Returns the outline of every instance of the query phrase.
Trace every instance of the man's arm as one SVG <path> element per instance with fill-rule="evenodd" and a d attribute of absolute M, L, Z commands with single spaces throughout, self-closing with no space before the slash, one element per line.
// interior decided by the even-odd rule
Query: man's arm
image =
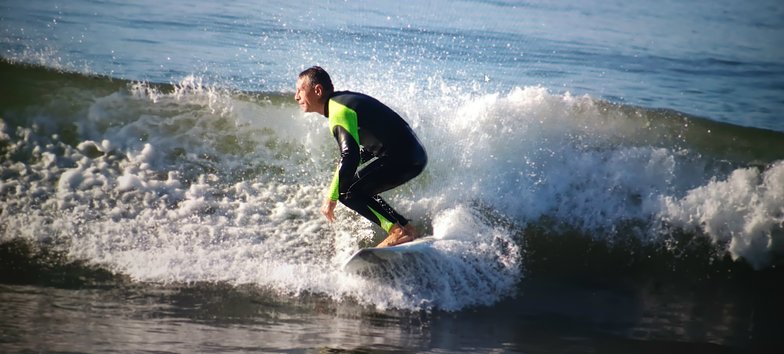
<path fill-rule="evenodd" d="M 349 187 L 360 161 L 360 149 L 357 143 L 348 131 L 341 126 L 335 126 L 333 133 L 338 143 L 341 152 L 340 154 L 341 158 L 335 172 L 328 196 L 322 205 L 321 212 L 327 219 L 330 222 L 334 221 L 334 210 L 341 193 L 346 193 Z"/>
<path fill-rule="evenodd" d="M 338 144 L 340 151 L 340 160 L 335 172 L 330 189 L 329 199 L 336 202 L 339 198 L 340 194 L 346 193 L 352 181 L 360 162 L 360 148 L 357 142 L 352 136 L 344 127 L 338 125 L 333 128 L 333 134 Z"/>

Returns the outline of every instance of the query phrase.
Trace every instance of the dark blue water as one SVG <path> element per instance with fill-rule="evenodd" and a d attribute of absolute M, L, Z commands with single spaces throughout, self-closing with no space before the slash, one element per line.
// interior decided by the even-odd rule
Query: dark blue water
<path fill-rule="evenodd" d="M 153 2 L 73 1 L 66 4 L 12 2 L 2 4 L 2 51 L 5 58 L 134 80 L 177 82 L 191 73 L 218 84 L 246 90 L 292 91 L 291 78 L 302 68 L 317 63 L 331 70 L 340 86 L 367 91 L 399 90 L 437 78 L 462 92 L 505 92 L 516 87 L 541 85 L 555 92 L 568 92 L 648 107 L 673 109 L 719 121 L 780 131 L 784 130 L 782 118 L 784 78 L 784 9 L 778 1 L 756 1 L 741 5 L 731 1 L 692 2 L 666 1 L 653 6 L 643 1 L 592 1 L 570 4 L 535 2 L 434 1 L 423 4 L 400 4 L 386 1 L 292 4 L 283 1 L 215 3 L 205 2 Z"/>

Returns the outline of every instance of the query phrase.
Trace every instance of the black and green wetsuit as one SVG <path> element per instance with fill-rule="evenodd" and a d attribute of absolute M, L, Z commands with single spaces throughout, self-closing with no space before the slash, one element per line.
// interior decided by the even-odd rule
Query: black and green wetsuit
<path fill-rule="evenodd" d="M 388 231 L 396 222 L 405 227 L 408 221 L 387 204 L 378 194 L 403 184 L 421 173 L 427 162 L 427 155 L 422 145 L 408 124 L 394 111 L 374 98 L 363 94 L 346 91 L 332 93 L 325 107 L 325 113 L 329 121 L 329 128 L 338 143 L 340 151 L 340 159 L 329 192 L 329 198 L 334 201 L 339 200 L 345 205 Z M 359 170 L 360 164 L 368 161 L 377 158 Z"/>

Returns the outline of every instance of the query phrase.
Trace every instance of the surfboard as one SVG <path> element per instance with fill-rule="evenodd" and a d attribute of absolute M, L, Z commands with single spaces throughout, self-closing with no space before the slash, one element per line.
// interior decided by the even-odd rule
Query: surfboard
<path fill-rule="evenodd" d="M 435 239 L 431 236 L 417 239 L 413 241 L 395 246 L 383 247 L 373 247 L 361 249 L 357 251 L 350 257 L 346 261 L 343 266 L 343 270 L 349 272 L 359 272 L 372 266 L 403 257 L 404 254 L 419 253 L 431 247 Z"/>

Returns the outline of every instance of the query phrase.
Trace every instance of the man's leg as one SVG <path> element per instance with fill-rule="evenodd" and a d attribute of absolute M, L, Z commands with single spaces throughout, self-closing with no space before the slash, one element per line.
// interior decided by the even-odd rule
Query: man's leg
<path fill-rule="evenodd" d="M 401 185 L 421 173 L 424 166 L 406 166 L 391 159 L 383 157 L 371 162 L 368 166 L 357 172 L 357 176 L 346 194 L 340 197 L 341 202 L 364 217 L 379 225 L 391 235 L 378 246 L 392 245 L 413 240 L 416 232 L 412 226 L 408 224 L 408 220 L 398 213 L 377 194 Z"/>
<path fill-rule="evenodd" d="M 398 213 L 379 196 L 368 196 L 357 193 L 348 193 L 340 196 L 340 201 L 346 206 L 355 211 L 365 218 L 378 225 L 387 232 L 390 232 L 394 225 L 399 224 L 405 225 L 409 221 Z"/>
<path fill-rule="evenodd" d="M 341 197 L 341 202 L 367 219 L 375 223 L 389 234 L 377 247 L 385 247 L 412 241 L 417 237 L 418 233 L 408 221 L 403 216 L 399 214 L 377 195 L 369 198 L 357 198 L 355 194 L 353 198 L 345 198 Z"/>

